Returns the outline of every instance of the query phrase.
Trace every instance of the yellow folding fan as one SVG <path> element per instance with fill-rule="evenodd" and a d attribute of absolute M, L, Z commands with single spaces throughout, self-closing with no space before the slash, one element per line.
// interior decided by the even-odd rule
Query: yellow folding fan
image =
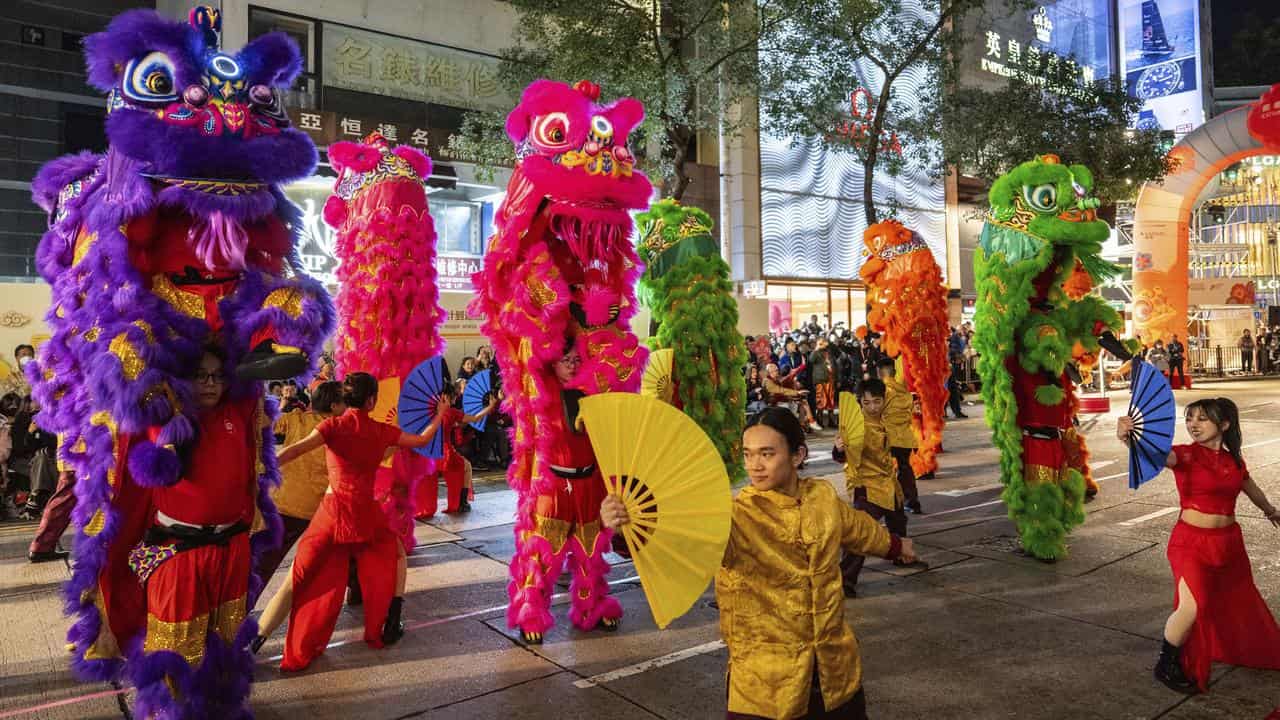
<path fill-rule="evenodd" d="M 708 436 L 682 412 L 654 398 L 628 393 L 606 393 L 582 398 L 580 413 L 608 491 L 623 498 L 631 521 L 620 529 L 630 551 L 657 626 L 662 628 L 687 611 L 702 594 L 720 566 L 729 535 L 732 498 L 724 463 Z"/>
<path fill-rule="evenodd" d="M 861 456 L 865 435 L 865 422 L 857 396 L 849 392 L 840 392 L 838 402 L 839 430 L 845 442 L 846 456 L 856 461 Z"/>
<path fill-rule="evenodd" d="M 378 383 L 378 396 L 374 408 L 370 413 L 370 417 L 380 422 L 394 425 L 398 425 L 398 404 L 401 388 L 401 383 L 398 375 L 387 378 L 380 379 Z M 387 467 L 392 467 L 392 454 L 387 454 L 380 466 Z"/>
<path fill-rule="evenodd" d="M 674 387 L 672 379 L 674 353 L 673 349 L 668 348 L 652 351 L 649 355 L 646 367 L 641 382 L 641 395 L 657 398 L 668 404 L 673 404 L 674 398 Z"/>

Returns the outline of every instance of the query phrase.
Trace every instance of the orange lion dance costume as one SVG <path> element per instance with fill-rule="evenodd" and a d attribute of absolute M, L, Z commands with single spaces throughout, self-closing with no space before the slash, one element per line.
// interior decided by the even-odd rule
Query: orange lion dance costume
<path fill-rule="evenodd" d="M 870 256 L 861 267 L 860 276 L 867 286 L 868 328 L 882 335 L 882 348 L 890 357 L 902 357 L 904 383 L 920 400 L 921 414 L 914 419 L 913 426 L 919 445 L 911 456 L 911 465 L 917 477 L 937 470 L 936 454 L 941 446 L 944 409 L 948 394 L 946 384 L 951 370 L 947 354 L 948 324 L 947 292 L 939 266 L 922 237 L 893 219 L 870 226 L 864 233 L 864 243 Z"/>

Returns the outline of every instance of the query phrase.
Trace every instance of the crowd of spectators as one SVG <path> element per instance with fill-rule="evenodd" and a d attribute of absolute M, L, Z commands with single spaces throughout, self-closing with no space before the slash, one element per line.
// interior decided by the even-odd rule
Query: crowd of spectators
<path fill-rule="evenodd" d="M 803 326 L 788 332 L 772 332 L 767 336 L 750 336 L 746 338 L 749 362 L 746 367 L 748 413 L 758 412 L 766 407 L 780 405 L 792 410 L 810 433 L 837 424 L 835 401 L 840 392 L 854 392 L 859 383 L 876 376 L 879 363 L 886 358 L 879 335 L 872 332 L 860 337 L 841 323 L 830 326 L 820 324 L 815 314 Z M 952 371 L 947 385 L 951 391 L 950 412 L 957 418 L 965 417 L 962 408 L 963 393 L 976 390 L 976 379 L 973 370 L 976 354 L 972 347 L 972 326 L 967 322 L 951 329 L 946 348 Z"/>

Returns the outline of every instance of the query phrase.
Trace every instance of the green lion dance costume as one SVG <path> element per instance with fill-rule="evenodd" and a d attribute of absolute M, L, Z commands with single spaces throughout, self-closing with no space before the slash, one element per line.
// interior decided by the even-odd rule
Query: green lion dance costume
<path fill-rule="evenodd" d="M 1027 552 L 1046 562 L 1065 556 L 1067 532 L 1084 521 L 1083 499 L 1097 489 L 1089 478 L 1085 443 L 1074 429 L 1075 401 L 1072 378 L 1080 378 L 1075 365 L 1092 365 L 1100 346 L 1124 359 L 1130 355 L 1112 332 L 1122 327 L 1120 316 L 1098 296 L 1089 294 L 1094 285 L 1119 271 L 1100 257 L 1101 244 L 1109 237 L 1109 226 L 1095 217 L 1099 201 L 1091 197 L 1092 175 L 1083 165 L 1062 165 L 1057 156 L 1044 154 L 997 179 L 989 193 L 991 208 L 974 262 L 978 292 L 973 345 L 980 354 L 978 367 L 988 422 L 1001 455 L 1002 496 Z"/>
<path fill-rule="evenodd" d="M 672 348 L 673 403 L 705 431 L 719 450 L 731 480 L 737 481 L 744 476 L 740 442 L 745 422 L 745 381 L 740 370 L 744 357 L 745 340 L 737 330 L 738 312 L 729 278 L 729 267 L 721 257 L 718 243 L 712 234 L 712 219 L 703 211 L 666 198 L 637 216 L 640 232 L 638 253 L 647 266 L 638 286 L 638 298 L 650 311 L 657 329 L 649 341 L 652 350 Z"/>

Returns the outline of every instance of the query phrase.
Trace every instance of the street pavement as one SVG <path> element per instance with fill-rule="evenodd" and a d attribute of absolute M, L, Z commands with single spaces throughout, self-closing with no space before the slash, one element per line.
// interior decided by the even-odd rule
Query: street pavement
<path fill-rule="evenodd" d="M 1280 674 L 1217 665 L 1210 694 L 1187 698 L 1167 690 L 1150 676 L 1173 595 L 1164 546 L 1177 516 L 1177 494 L 1168 471 L 1136 492 L 1126 489 L 1126 450 L 1114 438 L 1114 420 L 1128 396 L 1116 393 L 1111 414 L 1085 417 L 1093 468 L 1104 489 L 1089 507 L 1088 522 L 1071 535 L 1069 557 L 1050 566 L 1017 554 L 1016 534 L 999 500 L 997 457 L 978 405 L 965 408 L 971 419 L 948 423 L 938 478 L 920 483 L 926 515 L 911 516 L 909 530 L 929 569 L 900 569 L 882 561 L 870 561 L 846 613 L 860 640 L 870 717 L 881 719 L 1263 719 L 1280 704 Z M 626 615 L 618 633 L 585 633 L 569 628 L 563 584 L 556 609 L 557 623 L 542 646 L 524 646 L 505 623 L 507 563 L 513 552 L 514 495 L 496 477 L 482 483 L 471 514 L 440 517 L 418 526 L 419 547 L 411 555 L 405 611 L 409 632 L 396 647 L 375 652 L 360 642 L 360 609 L 344 609 L 330 649 L 306 672 L 284 675 L 278 669 L 284 629 L 262 649 L 252 703 L 260 720 L 283 718 L 385 720 L 396 718 L 613 719 L 723 717 L 725 660 L 710 589 L 688 614 L 657 631 L 631 564 L 619 560 L 610 577 Z M 32 524 L 0 524 L 0 718 L 121 718 L 133 696 L 104 684 L 77 684 L 68 673 L 58 587 L 69 575 L 62 563 L 29 565 L 24 556 Z M 1207 384 L 1179 393 L 1179 402 L 1226 394 L 1241 404 L 1246 458 L 1258 483 L 1280 504 L 1280 381 Z M 1259 588 L 1273 609 L 1280 609 L 1280 535 L 1243 496 L 1238 511 Z M 808 473 L 830 479 L 843 495 L 843 473 L 830 459 L 831 435 L 817 437 Z M 289 567 L 287 561 L 267 589 L 273 592 Z"/>

